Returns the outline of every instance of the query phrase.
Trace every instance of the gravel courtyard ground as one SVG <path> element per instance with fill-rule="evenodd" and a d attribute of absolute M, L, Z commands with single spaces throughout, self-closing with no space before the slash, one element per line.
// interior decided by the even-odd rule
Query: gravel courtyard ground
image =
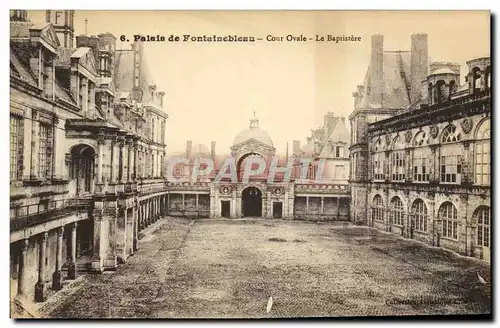
<path fill-rule="evenodd" d="M 191 220 L 168 218 L 161 228 L 140 240 L 140 250 L 115 272 L 87 276 L 83 287 L 52 313 L 52 317 L 69 318 L 252 318 L 285 317 L 468 314 L 490 313 L 491 284 L 490 266 L 478 260 L 461 257 L 451 253 L 362 227 L 351 226 L 344 223 L 316 223 L 275 220 Z M 271 311 L 267 314 L 266 309 L 270 295 L 274 301 Z M 486 280 L 488 284 L 479 284 L 477 272 Z"/>

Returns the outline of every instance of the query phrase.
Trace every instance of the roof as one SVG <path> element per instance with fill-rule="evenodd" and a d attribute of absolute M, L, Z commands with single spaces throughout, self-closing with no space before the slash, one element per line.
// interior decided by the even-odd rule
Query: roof
<path fill-rule="evenodd" d="M 208 148 L 205 145 L 201 144 L 196 144 L 192 146 L 189 158 L 202 157 L 210 157 L 210 152 Z"/>
<path fill-rule="evenodd" d="M 79 58 L 83 56 L 91 50 L 91 48 L 87 47 L 78 47 L 75 52 L 74 51 L 70 58 Z"/>
<path fill-rule="evenodd" d="M 259 120 L 254 116 L 250 121 L 250 128 L 243 130 L 237 134 L 233 142 L 233 145 L 237 145 L 249 140 L 253 139 L 258 141 L 270 147 L 273 147 L 273 143 L 267 132 L 259 127 L 258 122 Z"/>
<path fill-rule="evenodd" d="M 70 68 L 71 64 L 71 59 L 72 55 L 75 51 L 75 49 L 73 48 L 69 48 L 59 47 L 57 50 L 58 54 L 56 58 L 55 64 L 56 66 Z"/>
<path fill-rule="evenodd" d="M 50 23 L 42 22 L 38 23 L 32 22 L 10 21 L 10 38 L 29 38 L 30 36 L 30 29 L 35 29 L 39 30 L 42 29 Z"/>
<path fill-rule="evenodd" d="M 411 82 L 409 81 L 411 64 L 411 53 L 407 51 L 383 51 L 383 78 L 382 91 L 383 95 L 382 102 L 382 107 L 387 108 L 404 108 L 411 104 L 406 86 Z M 378 105 L 368 103 L 368 98 L 367 91 L 371 89 L 369 78 L 370 66 L 365 77 L 364 88 L 365 92 L 361 103 L 368 108 L 374 108 Z"/>
<path fill-rule="evenodd" d="M 131 50 L 117 50 L 115 53 L 115 67 L 114 82 L 117 89 L 121 91 L 126 91 L 131 92 L 133 89 L 133 79 L 134 57 L 134 52 Z"/>
<path fill-rule="evenodd" d="M 14 75 L 18 76 L 23 80 L 30 84 L 30 85 L 37 86 L 38 84 L 35 80 L 29 69 L 30 68 L 25 67 L 16 55 L 12 49 L 11 48 L 10 55 L 11 71 Z"/>

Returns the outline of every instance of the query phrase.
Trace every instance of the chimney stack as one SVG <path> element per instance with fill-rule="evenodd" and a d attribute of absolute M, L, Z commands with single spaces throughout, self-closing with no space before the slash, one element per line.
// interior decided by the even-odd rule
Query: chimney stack
<path fill-rule="evenodd" d="M 411 64 L 410 73 L 411 85 L 410 100 L 412 103 L 422 96 L 422 92 L 421 87 L 422 80 L 426 79 L 428 74 L 428 38 L 427 34 L 413 34 L 411 37 Z"/>
<path fill-rule="evenodd" d="M 373 35 L 371 38 L 371 49 L 370 72 L 370 81 L 369 98 L 368 105 L 373 105 L 377 108 L 382 107 L 383 65 L 383 35 Z"/>
<path fill-rule="evenodd" d="M 212 160 L 214 160 L 216 155 L 216 141 L 212 141 L 211 144 L 211 156 Z"/>
<path fill-rule="evenodd" d="M 192 150 L 192 141 L 190 140 L 186 142 L 186 158 L 189 158 Z"/>
<path fill-rule="evenodd" d="M 293 153 L 294 155 L 300 153 L 300 141 L 298 140 L 293 140 Z"/>

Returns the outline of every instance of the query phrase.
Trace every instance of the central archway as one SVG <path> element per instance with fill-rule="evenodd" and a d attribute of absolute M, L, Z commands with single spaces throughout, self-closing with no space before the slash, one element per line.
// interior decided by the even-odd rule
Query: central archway
<path fill-rule="evenodd" d="M 242 211 L 243 217 L 262 217 L 262 193 L 259 188 L 253 187 L 248 187 L 243 190 L 242 195 Z"/>

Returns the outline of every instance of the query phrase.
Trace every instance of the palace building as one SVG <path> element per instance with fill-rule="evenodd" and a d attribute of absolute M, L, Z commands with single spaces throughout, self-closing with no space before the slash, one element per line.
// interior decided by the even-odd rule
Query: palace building
<path fill-rule="evenodd" d="M 209 175 L 199 178 L 194 182 L 168 182 L 168 214 L 172 216 L 223 218 L 255 217 L 318 220 L 349 220 L 349 190 L 348 185 L 349 159 L 348 151 L 349 133 L 345 125 L 345 119 L 337 117 L 329 112 L 325 117 L 324 126 L 313 131 L 308 143 L 301 148 L 298 140 L 293 141 L 293 151 L 291 155 L 278 153 L 267 131 L 260 128 L 257 117 L 252 117 L 248 128 L 243 130 L 235 136 L 233 144 L 228 151 L 219 155 L 215 149 L 216 143 L 212 141 L 210 150 L 204 145 L 187 141 L 185 153 L 171 154 L 168 162 L 183 156 L 189 160 L 189 164 L 175 166 L 174 171 L 175 178 L 185 177 L 187 181 L 191 175 L 197 158 L 211 158 L 214 163 L 214 169 Z M 255 157 L 262 158 L 266 164 L 263 172 L 244 181 L 242 172 L 246 166 L 246 161 Z M 234 159 L 236 170 L 236 182 L 227 177 L 217 181 L 216 177 L 220 169 L 224 170 L 224 161 L 229 158 Z M 276 167 L 281 168 L 286 167 L 288 163 L 294 163 L 290 167 L 290 179 L 285 179 L 285 173 L 278 170 L 273 176 L 271 169 L 273 158 L 276 158 Z"/>
<path fill-rule="evenodd" d="M 468 71 L 464 84 L 460 82 L 460 64 L 444 62 L 428 62 L 427 35 L 412 35 L 411 51 L 390 52 L 383 49 L 383 35 L 372 36 L 372 53 L 364 84 L 359 86 L 354 94 L 355 108 L 349 118 L 351 125 L 351 171 L 350 175 L 352 220 L 378 229 L 489 261 L 490 255 L 491 206 L 490 202 L 491 158 L 490 144 L 491 106 L 490 80 L 491 66 L 489 57 L 473 59 L 466 63 Z"/>
<path fill-rule="evenodd" d="M 10 240 L 11 293 L 18 306 L 32 301 L 43 302 L 49 290 L 60 290 L 65 280 L 76 278 L 78 271 L 100 272 L 114 269 L 136 251 L 139 231 L 145 228 L 164 214 L 166 207 L 166 195 L 163 165 L 166 148 L 165 142 L 166 122 L 168 116 L 162 108 L 164 95 L 151 80 L 143 50 L 139 43 L 134 43 L 130 50 L 116 50 L 116 37 L 108 33 L 92 36 L 74 36 L 74 11 L 47 11 L 46 22 L 30 22 L 24 10 L 11 11 L 10 34 Z"/>

